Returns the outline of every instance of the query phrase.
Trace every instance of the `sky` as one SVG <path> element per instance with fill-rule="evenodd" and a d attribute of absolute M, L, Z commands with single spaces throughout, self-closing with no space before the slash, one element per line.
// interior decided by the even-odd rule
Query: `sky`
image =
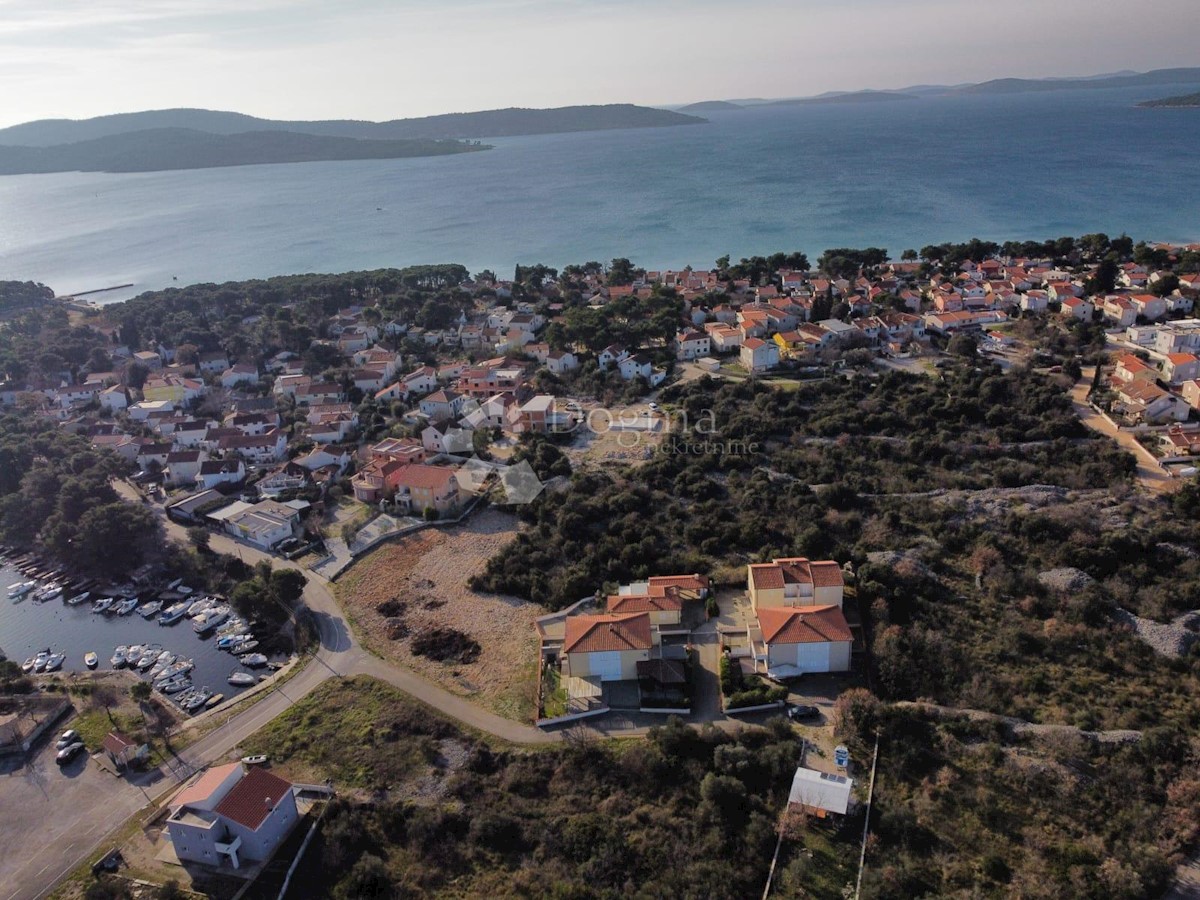
<path fill-rule="evenodd" d="M 1195 38 L 1200 14 L 1195 0 L 875 0 L 308 0 L 0 0 L 0 127 L 40 118 L 78 118 L 144 109 L 203 106 L 283 119 L 356 118 L 377 120 L 512 106 L 540 107 L 619 102 L 666 106 L 708 99 L 805 96 L 828 91 L 987 80 L 996 77 L 1066 76 L 1200 64 Z"/>

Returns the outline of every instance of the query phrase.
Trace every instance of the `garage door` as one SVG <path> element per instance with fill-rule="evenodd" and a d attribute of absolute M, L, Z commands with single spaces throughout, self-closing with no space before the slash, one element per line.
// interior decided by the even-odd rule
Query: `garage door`
<path fill-rule="evenodd" d="M 827 642 L 819 642 L 815 643 L 798 643 L 797 664 L 804 672 L 828 672 L 830 668 L 830 649 L 831 645 Z"/>
<path fill-rule="evenodd" d="M 592 675 L 598 677 L 603 681 L 620 680 L 622 676 L 621 665 L 621 655 L 619 651 L 599 652 L 590 654 L 591 658 L 589 667 Z"/>

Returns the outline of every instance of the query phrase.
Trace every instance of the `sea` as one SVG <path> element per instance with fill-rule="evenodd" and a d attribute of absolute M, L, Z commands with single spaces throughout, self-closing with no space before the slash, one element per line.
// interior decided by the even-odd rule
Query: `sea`
<path fill-rule="evenodd" d="M 257 675 L 269 673 L 269 669 L 250 670 L 238 665 L 237 658 L 215 647 L 215 637 L 199 638 L 186 619 L 170 626 L 160 626 L 154 617 L 147 621 L 135 612 L 122 616 L 90 613 L 91 602 L 69 607 L 61 598 L 40 603 L 30 598 L 15 603 L 6 596 L 10 585 L 29 580 L 15 569 L 5 566 L 0 569 L 0 654 L 19 663 L 45 649 L 64 652 L 67 656 L 60 674 L 69 679 L 72 673 L 87 672 L 83 655 L 94 650 L 100 659 L 97 671 L 111 671 L 110 658 L 118 645 L 157 644 L 177 655 L 194 660 L 195 667 L 190 677 L 197 687 L 205 686 L 230 698 L 246 689 L 228 685 L 226 678 L 235 670 Z"/>
<path fill-rule="evenodd" d="M 706 125 L 494 139 L 492 151 L 434 158 L 290 164 L 131 174 L 72 173 L 0 177 L 0 279 L 38 280 L 65 294 L 129 283 L 134 286 L 94 297 L 102 304 L 161 287 L 305 272 L 332 272 L 453 261 L 508 277 L 516 264 L 562 265 L 624 256 L 647 268 L 710 266 L 716 258 L 801 250 L 813 259 L 828 247 L 881 246 L 894 253 L 941 241 L 1043 239 L 1100 231 L 1162 241 L 1200 241 L 1200 109 L 1138 109 L 1140 100 L 1199 89 L 1200 85 L 998 95 L 959 95 L 883 103 L 756 107 L 708 114 Z"/>

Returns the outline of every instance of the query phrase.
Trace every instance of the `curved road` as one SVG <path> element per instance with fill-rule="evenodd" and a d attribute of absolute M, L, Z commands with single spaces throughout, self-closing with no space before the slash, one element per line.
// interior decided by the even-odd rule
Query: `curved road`
<path fill-rule="evenodd" d="M 330 583 L 318 574 L 300 568 L 308 580 L 303 599 L 315 618 L 321 647 L 289 681 L 262 694 L 255 702 L 182 751 L 170 767 L 137 784 L 111 776 L 90 764 L 74 772 L 66 782 L 49 783 L 55 775 L 48 748 L 43 748 L 24 770 L 11 776 L 11 787 L 0 788 L 0 796 L 17 806 L 27 806 L 36 819 L 5 831 L 8 852 L 0 857 L 0 900 L 43 897 L 83 861 L 95 857 L 106 843 L 149 803 L 163 800 L 190 774 L 226 756 L 247 738 L 330 678 L 364 675 L 386 682 L 466 726 L 516 744 L 545 744 L 561 740 L 560 734 L 511 721 L 479 707 L 412 672 L 373 656 L 359 645 L 331 591 Z M 223 535 L 212 534 L 209 543 L 214 550 L 236 556 L 251 564 L 265 560 L 276 566 L 281 560 Z M 167 519 L 155 505 L 169 536 L 187 542 L 186 529 Z M 141 504 L 140 495 L 126 482 L 113 482 L 120 495 Z M 638 726 L 620 730 L 624 734 L 645 731 Z"/>

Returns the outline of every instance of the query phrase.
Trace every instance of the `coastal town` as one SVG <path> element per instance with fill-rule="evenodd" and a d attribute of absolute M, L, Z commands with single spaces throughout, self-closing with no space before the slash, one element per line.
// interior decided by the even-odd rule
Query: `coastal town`
<path fill-rule="evenodd" d="M 1130 625 L 1120 636 L 1169 667 L 1186 665 L 1196 626 L 1174 602 L 1114 585 L 1100 532 L 1155 516 L 1133 488 L 1105 507 L 1106 482 L 1129 478 L 1161 503 L 1193 503 L 1200 443 L 1200 248 L 1090 235 L 1073 242 L 937 245 L 894 258 L 877 249 L 718 260 L 714 268 L 648 272 L 625 260 L 564 267 L 518 266 L 511 281 L 451 266 L 357 274 L 294 288 L 223 285 L 202 315 L 180 291 L 156 298 L 170 311 L 150 321 L 136 300 L 108 307 L 50 297 L 8 310 L 1 404 L 12 425 L 53 433 L 113 464 L 95 488 L 141 510 L 147 540 L 107 547 L 108 572 L 88 571 L 49 534 L 5 526 L 13 606 L 114 622 L 123 604 L 147 621 L 184 618 L 239 665 L 223 694 L 193 684 L 181 648 L 141 642 L 90 655 L 34 651 L 12 678 L 1 751 L 16 761 L 54 748 L 65 773 L 86 770 L 98 797 L 120 784 L 122 817 L 62 861 L 153 883 L 179 882 L 212 896 L 233 896 L 242 887 L 322 866 L 303 838 L 336 805 L 399 786 L 318 766 L 293 736 L 272 746 L 258 734 L 270 719 L 367 677 L 511 746 L 639 738 L 665 743 L 682 722 L 705 726 L 719 757 L 796 744 L 768 830 L 785 882 L 795 888 L 814 851 L 835 881 L 858 866 L 857 835 L 873 801 L 881 698 L 939 709 L 948 685 L 919 679 L 903 663 L 925 655 L 963 676 L 963 627 L 919 627 L 927 591 L 967 606 L 1003 601 L 1037 619 L 1036 641 L 1077 641 L 1101 614 L 1070 609 L 1066 593 L 1102 581 Z M 1062 727 L 1082 742 L 1142 729 L 1141 718 L 1063 717 L 1066 700 L 1014 710 L 978 683 L 960 704 L 1010 728 Z M 935 425 L 912 419 L 878 428 L 803 427 L 807 414 L 884 420 L 899 398 L 955 410 L 956 443 L 934 454 Z M 1029 540 L 1042 513 L 1069 521 L 1073 545 L 1024 576 L 996 521 Z M 132 691 L 141 671 L 154 687 L 97 741 L 71 717 L 105 721 L 79 685 Z M 469 739 L 446 731 L 426 754 L 441 780 Z M 22 342 L 36 327 L 71 335 L 70 357 Z M 732 762 L 722 774 L 697 776 L 707 805 L 721 809 L 716 781 L 739 771 Z M 1180 575 L 1193 567 L 1178 532 L 1163 533 Z M 1028 433 L 1017 416 L 1045 403 L 1046 435 Z M 436 806 L 445 789 L 423 786 L 407 802 Z M 145 801 L 154 826 L 122 827 Z M 154 528 L 183 555 L 149 549 Z M 935 509 L 962 502 L 956 517 L 930 525 Z M 909 482 L 908 492 L 886 488 L 889 467 Z M 586 502 L 609 504 L 593 531 Z M 1163 651 L 1162 629 L 1174 629 L 1178 652 Z M 176 706 L 160 728 L 146 710 Z M 28 655 L 0 640 L 17 665 Z"/>

